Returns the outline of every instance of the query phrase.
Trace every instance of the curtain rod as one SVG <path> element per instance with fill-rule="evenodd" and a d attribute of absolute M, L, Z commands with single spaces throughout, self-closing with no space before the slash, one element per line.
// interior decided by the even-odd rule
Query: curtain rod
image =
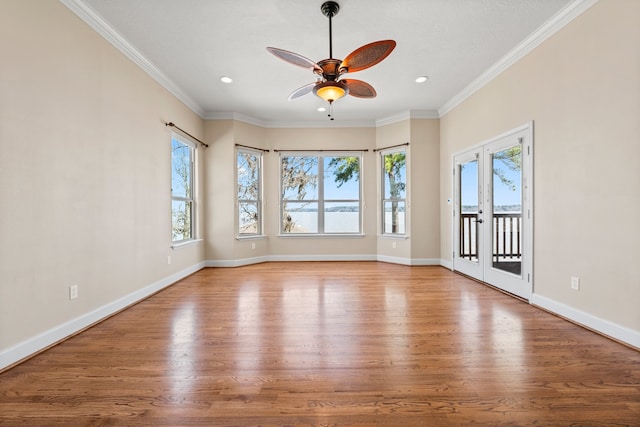
<path fill-rule="evenodd" d="M 202 145 L 206 147 L 208 147 L 210 146 L 199 139 L 195 137 L 189 133 L 185 131 L 173 123 L 171 122 L 167 123 L 165 123 L 165 126 L 170 126 L 175 128 L 186 135 L 198 142 Z"/>
<path fill-rule="evenodd" d="M 370 150 L 366 149 L 337 149 L 333 150 L 313 149 L 292 149 L 282 150 L 274 149 L 274 152 L 329 152 L 367 152 Z"/>
<path fill-rule="evenodd" d="M 385 150 L 402 146 L 409 146 L 409 142 L 406 142 L 406 143 L 394 145 L 392 146 L 381 148 L 377 148 L 372 151 L 377 152 Z"/>
<path fill-rule="evenodd" d="M 270 152 L 270 150 L 266 149 L 258 148 L 249 146 L 236 143 L 235 146 L 238 147 L 246 148 L 255 150 L 265 152 Z"/>

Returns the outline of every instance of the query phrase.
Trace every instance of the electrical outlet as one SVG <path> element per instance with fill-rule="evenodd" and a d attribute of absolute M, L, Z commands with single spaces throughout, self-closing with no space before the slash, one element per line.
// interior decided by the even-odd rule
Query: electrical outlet
<path fill-rule="evenodd" d="M 396 241 L 392 242 L 392 248 L 395 249 L 396 247 L 396 242 L 394 242 Z"/>
<path fill-rule="evenodd" d="M 571 289 L 576 291 L 579 290 L 580 286 L 580 281 L 578 277 L 571 277 Z"/>
<path fill-rule="evenodd" d="M 255 249 L 256 247 L 256 246 L 255 242 L 252 242 L 251 247 L 251 249 Z"/>
<path fill-rule="evenodd" d="M 167 260 L 168 265 L 172 265 L 171 264 L 172 259 L 171 261 L 171 255 L 168 255 Z"/>
<path fill-rule="evenodd" d="M 72 300 L 78 298 L 78 285 L 73 285 L 69 286 L 69 299 Z"/>

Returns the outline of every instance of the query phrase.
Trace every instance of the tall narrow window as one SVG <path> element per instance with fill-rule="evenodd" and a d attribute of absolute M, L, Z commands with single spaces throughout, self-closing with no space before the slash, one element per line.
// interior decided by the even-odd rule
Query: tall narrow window
<path fill-rule="evenodd" d="M 194 235 L 194 170 L 195 144 L 192 143 L 173 133 L 171 141 L 171 186 L 172 208 L 172 242 L 177 243 L 193 239 Z"/>
<path fill-rule="evenodd" d="M 238 236 L 250 236 L 262 234 L 262 207 L 261 198 L 262 190 L 261 186 L 262 152 L 246 149 L 237 149 L 237 209 L 238 227 L 237 232 Z"/>
<path fill-rule="evenodd" d="M 406 149 L 400 150 L 381 152 L 382 188 L 382 216 L 383 220 L 382 229 L 383 234 L 406 234 L 406 228 Z"/>
<path fill-rule="evenodd" d="M 356 234 L 361 232 L 361 206 L 360 169 L 362 158 L 361 153 L 321 153 L 299 155 L 292 153 L 281 155 L 281 232 L 285 234 Z"/>

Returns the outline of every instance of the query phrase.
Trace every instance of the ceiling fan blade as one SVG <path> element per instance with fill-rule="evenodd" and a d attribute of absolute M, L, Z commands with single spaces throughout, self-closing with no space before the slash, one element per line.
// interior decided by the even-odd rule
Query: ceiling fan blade
<path fill-rule="evenodd" d="M 375 89 L 369 84 L 365 82 L 360 80 L 350 79 L 342 79 L 340 81 L 345 83 L 349 90 L 349 95 L 360 98 L 373 98 L 377 96 Z"/>
<path fill-rule="evenodd" d="M 291 100 L 298 98 L 305 95 L 313 90 L 313 89 L 316 84 L 316 82 L 315 82 L 308 84 L 301 87 L 295 90 L 290 94 L 288 99 Z"/>
<path fill-rule="evenodd" d="M 295 53 L 281 49 L 276 48 L 272 47 L 267 47 L 267 50 L 277 57 L 283 60 L 292 64 L 305 68 L 310 69 L 315 72 L 322 72 L 321 67 L 313 61 L 305 57 Z"/>
<path fill-rule="evenodd" d="M 394 40 L 381 40 L 363 46 L 350 53 L 343 61 L 340 67 L 341 73 L 350 73 L 366 69 L 380 62 L 388 56 L 392 52 L 396 45 Z"/>

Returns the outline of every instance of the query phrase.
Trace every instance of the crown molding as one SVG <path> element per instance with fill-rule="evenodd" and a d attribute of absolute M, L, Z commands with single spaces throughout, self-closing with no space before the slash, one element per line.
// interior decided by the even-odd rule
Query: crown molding
<path fill-rule="evenodd" d="M 304 121 L 267 121 L 255 118 L 238 113 L 231 112 L 217 113 L 211 113 L 204 116 L 205 120 L 233 120 L 242 122 L 265 128 L 360 128 L 379 127 L 412 119 L 438 119 L 439 117 L 437 110 L 412 110 L 380 120 L 374 121 L 367 120 L 353 121 L 330 121 L 326 120 Z"/>
<path fill-rule="evenodd" d="M 333 121 L 329 120 L 314 120 L 312 121 L 271 121 L 264 127 L 271 128 L 345 128 L 370 128 L 375 126 L 375 122 L 371 120 L 356 120 L 352 121 L 346 120 L 337 120 Z"/>
<path fill-rule="evenodd" d="M 493 80 L 510 67 L 580 15 L 599 1 L 597 0 L 574 0 L 558 12 L 544 24 L 533 33 L 467 86 L 459 93 L 446 102 L 438 111 L 439 117 L 443 117 L 459 105 Z"/>
<path fill-rule="evenodd" d="M 368 127 L 373 127 L 376 123 L 372 121 L 331 121 L 327 120 L 299 121 L 268 121 L 233 112 L 226 112 L 222 113 L 213 113 L 207 114 L 204 118 L 207 120 L 233 120 L 242 122 L 264 128 L 345 128 Z"/>
<path fill-rule="evenodd" d="M 206 120 L 233 120 L 249 124 L 260 127 L 267 127 L 269 124 L 269 122 L 256 118 L 239 113 L 229 112 L 225 112 L 221 113 L 210 113 L 205 115 L 204 118 Z"/>
<path fill-rule="evenodd" d="M 412 110 L 389 117 L 381 119 L 376 121 L 376 127 L 380 127 L 412 119 L 438 119 L 439 117 L 438 111 L 434 110 Z"/>
<path fill-rule="evenodd" d="M 411 119 L 425 118 L 430 119 L 441 118 L 485 86 L 518 61 L 581 14 L 598 2 L 598 0 L 573 0 L 527 38 L 443 105 L 437 110 L 418 110 L 405 112 L 389 117 L 373 121 L 267 121 L 251 117 L 238 113 L 208 113 L 170 79 L 148 60 L 98 14 L 81 0 L 58 0 L 64 5 L 172 94 L 200 117 L 204 119 L 216 120 L 231 119 L 266 128 L 334 128 L 379 127 Z"/>
<path fill-rule="evenodd" d="M 202 108 L 170 79 L 136 49 L 98 14 L 81 0 L 58 0 L 65 6 L 78 16 L 82 20 L 91 27 L 150 76 L 182 102 L 195 113 L 203 119 L 205 114 Z"/>

